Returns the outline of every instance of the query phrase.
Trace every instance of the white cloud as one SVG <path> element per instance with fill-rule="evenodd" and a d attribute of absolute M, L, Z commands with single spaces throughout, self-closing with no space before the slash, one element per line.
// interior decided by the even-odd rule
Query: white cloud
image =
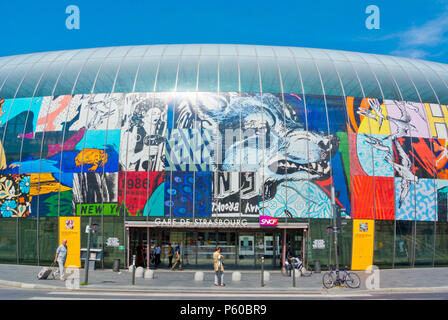
<path fill-rule="evenodd" d="M 398 48 L 389 53 L 395 55 L 403 56 L 411 58 L 420 59 L 428 57 L 431 53 L 426 50 L 429 48 L 433 48 L 445 44 L 448 39 L 448 13 L 445 13 L 440 16 L 432 20 L 431 20 L 420 26 L 412 26 L 409 30 L 386 37 L 387 39 L 396 38 L 400 39 Z"/>
<path fill-rule="evenodd" d="M 409 57 L 407 58 L 421 59 L 425 58 L 429 53 L 426 51 L 419 49 L 412 48 L 409 48 L 405 49 L 397 49 L 393 51 L 392 51 L 389 53 L 396 56 Z"/>
<path fill-rule="evenodd" d="M 403 46 L 436 46 L 447 40 L 445 35 L 448 31 L 448 13 L 440 17 L 433 20 L 429 21 L 423 25 L 418 27 L 413 27 L 409 30 L 401 34 L 400 37 Z"/>

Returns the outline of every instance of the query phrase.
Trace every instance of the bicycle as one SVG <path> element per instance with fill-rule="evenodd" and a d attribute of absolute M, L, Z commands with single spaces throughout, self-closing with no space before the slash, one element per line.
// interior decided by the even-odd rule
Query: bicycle
<path fill-rule="evenodd" d="M 347 271 L 347 267 L 343 268 L 345 269 L 339 270 L 340 269 L 335 270 L 331 267 L 329 272 L 324 273 L 322 280 L 323 286 L 328 289 L 332 288 L 334 286 L 341 286 L 345 285 L 350 288 L 358 288 L 360 285 L 360 278 L 356 273 Z"/>
<path fill-rule="evenodd" d="M 312 272 L 311 270 L 307 270 L 303 265 L 301 261 L 296 258 L 292 258 L 291 257 L 290 262 L 285 262 L 284 266 L 282 266 L 281 271 L 283 276 L 291 276 L 293 267 L 298 272 L 300 272 L 301 276 L 307 277 L 311 276 Z"/>

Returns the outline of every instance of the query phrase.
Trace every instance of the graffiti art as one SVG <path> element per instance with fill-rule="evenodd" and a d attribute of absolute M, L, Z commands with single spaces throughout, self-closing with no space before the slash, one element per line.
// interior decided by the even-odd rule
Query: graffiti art
<path fill-rule="evenodd" d="M 32 197 L 30 194 L 31 180 L 29 175 L 11 174 L 13 175 L 0 175 L 0 213 L 1 217 L 25 217 L 30 215 L 31 211 L 31 201 Z"/>
<path fill-rule="evenodd" d="M 86 94 L 0 100 L 0 170 L 4 195 L 2 216 L 70 215 L 95 211 L 115 215 L 122 211 L 131 216 L 210 217 L 257 217 L 263 215 L 279 218 L 331 218 L 337 208 L 347 218 L 393 220 L 447 220 L 446 187 L 443 181 L 448 179 L 448 116 L 447 107 L 443 105 L 371 98 L 288 94 L 223 92 L 219 93 L 198 92 Z M 30 181 L 29 193 L 10 193 L 19 190 L 22 179 Z M 53 210 L 52 204 L 64 209 Z M 101 209 L 93 204 L 101 202 Z"/>
<path fill-rule="evenodd" d="M 125 99 L 125 104 L 121 130 L 120 161 L 120 167 L 122 171 L 164 171 L 165 139 L 167 124 L 167 99 L 165 95 L 157 96 L 153 94 L 128 94 Z"/>

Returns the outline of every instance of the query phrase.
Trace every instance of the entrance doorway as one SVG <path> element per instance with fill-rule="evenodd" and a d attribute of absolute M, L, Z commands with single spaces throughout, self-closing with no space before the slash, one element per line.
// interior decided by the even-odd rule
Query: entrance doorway
<path fill-rule="evenodd" d="M 306 231 L 301 229 L 299 233 L 297 230 L 287 230 L 286 233 L 286 248 L 290 249 L 290 254 L 294 257 L 299 257 L 303 262 L 305 266 L 306 264 L 305 258 L 306 256 L 305 252 L 306 248 L 305 246 L 306 244 Z"/>
<path fill-rule="evenodd" d="M 290 249 L 293 256 L 300 256 L 304 262 L 305 250 L 304 228 L 290 229 L 260 229 L 248 231 L 244 230 L 197 230 L 152 228 L 142 227 L 129 227 L 128 232 L 128 267 L 132 262 L 132 256 L 136 255 L 136 266 L 155 268 L 154 253 L 157 243 L 161 248 L 161 262 L 158 268 L 168 268 L 169 261 L 168 256 L 168 248 L 170 244 L 174 250 L 178 245 L 181 250 L 181 261 L 183 269 L 208 269 L 213 267 L 213 256 L 216 246 L 221 247 L 225 265 L 227 269 L 258 269 L 261 264 L 261 257 L 264 256 L 265 268 L 270 269 L 277 269 L 281 267 L 283 244 L 286 238 L 286 247 Z"/>

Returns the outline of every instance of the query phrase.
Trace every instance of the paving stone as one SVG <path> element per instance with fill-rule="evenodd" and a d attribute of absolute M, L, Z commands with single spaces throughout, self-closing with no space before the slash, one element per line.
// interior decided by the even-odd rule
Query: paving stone
<path fill-rule="evenodd" d="M 216 290 L 263 290 L 285 291 L 292 290 L 292 277 L 283 276 L 279 270 L 269 270 L 269 281 L 265 278 L 265 287 L 260 287 L 260 271 L 239 270 L 241 277 L 241 281 L 232 281 L 232 271 L 224 271 L 224 280 L 226 287 L 220 288 L 214 287 L 214 272 L 201 270 L 172 271 L 162 268 L 158 268 L 156 277 L 150 281 L 143 278 L 136 278 L 136 286 L 131 286 L 132 274 L 128 272 L 113 273 L 110 269 L 103 270 L 99 269 L 89 271 L 89 285 L 83 288 L 114 290 L 122 290 L 136 288 L 140 289 L 161 290 L 194 289 L 201 290 L 205 289 Z M 414 269 L 398 269 L 380 270 L 380 288 L 409 288 L 448 287 L 448 268 L 416 268 Z M 37 275 L 41 268 L 37 266 L 15 265 L 0 264 L 0 285 L 14 282 L 25 283 L 27 287 L 43 285 L 64 288 L 66 282 L 57 280 L 38 280 Z M 322 281 L 323 272 L 319 274 L 313 274 L 309 277 L 301 277 L 296 279 L 296 290 L 302 290 L 319 291 L 323 290 Z M 363 272 L 357 272 L 361 280 L 361 289 L 366 289 L 365 283 L 370 274 Z M 196 281 L 194 276 L 197 271 L 203 272 L 203 281 Z M 81 284 L 84 278 L 84 269 L 79 271 Z"/>

